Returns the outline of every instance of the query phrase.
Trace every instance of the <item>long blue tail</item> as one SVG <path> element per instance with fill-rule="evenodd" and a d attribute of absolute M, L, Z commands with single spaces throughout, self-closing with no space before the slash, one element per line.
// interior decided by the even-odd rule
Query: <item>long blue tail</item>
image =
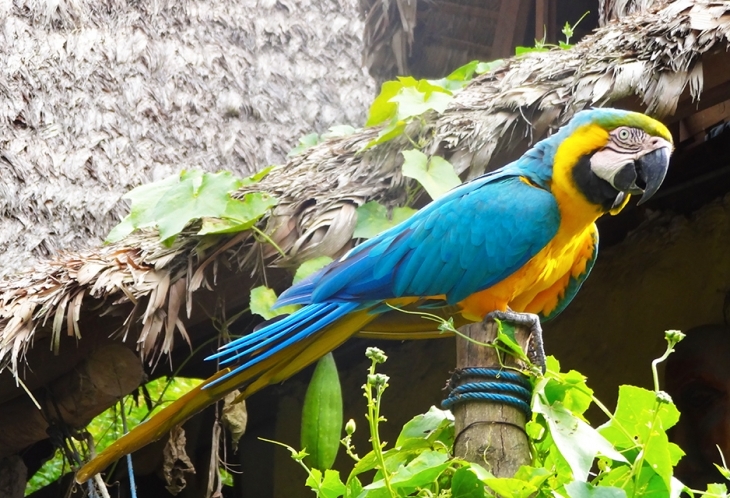
<path fill-rule="evenodd" d="M 225 375 L 206 385 L 206 388 L 217 384 L 266 359 L 289 346 L 307 338 L 344 316 L 360 307 L 361 303 L 341 302 L 336 303 L 325 303 L 311 304 L 282 319 L 269 324 L 261 329 L 222 346 L 219 351 L 205 359 L 208 360 L 222 358 L 221 365 L 225 365 L 240 359 L 245 362 Z"/>

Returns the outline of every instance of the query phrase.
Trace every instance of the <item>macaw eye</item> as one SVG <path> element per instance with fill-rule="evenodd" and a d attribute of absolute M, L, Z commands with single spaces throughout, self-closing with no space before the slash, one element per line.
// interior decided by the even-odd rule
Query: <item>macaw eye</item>
<path fill-rule="evenodd" d="M 625 129 L 620 129 L 618 135 L 619 139 L 624 140 L 628 140 L 630 136 L 629 130 Z"/>

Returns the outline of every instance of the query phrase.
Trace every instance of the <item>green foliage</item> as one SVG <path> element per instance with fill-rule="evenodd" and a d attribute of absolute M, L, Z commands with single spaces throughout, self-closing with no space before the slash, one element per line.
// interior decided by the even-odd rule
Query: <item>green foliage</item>
<path fill-rule="evenodd" d="M 330 127 L 328 131 L 320 136 L 316 133 L 310 133 L 299 138 L 297 146 L 290 151 L 287 155 L 287 157 L 293 157 L 318 144 L 329 138 L 344 137 L 351 135 L 359 130 L 349 125 L 336 125 L 331 127 Z"/>
<path fill-rule="evenodd" d="M 433 156 L 429 159 L 426 155 L 417 150 L 402 151 L 404 157 L 403 172 L 404 176 L 416 179 L 423 187 L 432 199 L 437 199 L 453 188 L 461 184 L 461 180 L 456 174 L 452 165 L 444 159 L 438 156 Z"/>
<path fill-rule="evenodd" d="M 342 393 L 337 368 L 332 353 L 328 353 L 318 361 L 306 392 L 303 407 L 301 429 L 301 446 L 308 454 L 304 461 L 308 466 L 321 470 L 330 469 L 336 458 L 339 449 L 343 422 L 343 410 Z"/>
<path fill-rule="evenodd" d="M 333 261 L 332 257 L 324 256 L 320 256 L 307 261 L 301 264 L 295 273 L 292 284 L 294 285 L 321 269 Z"/>
<path fill-rule="evenodd" d="M 446 77 L 438 80 L 417 80 L 412 77 L 400 77 L 396 80 L 383 83 L 380 93 L 371 105 L 366 126 L 383 126 L 377 137 L 368 143 L 365 149 L 388 141 L 404 133 L 406 126 L 409 122 L 427 112 L 432 111 L 443 113 L 451 102 L 455 93 L 462 89 L 475 75 L 493 70 L 501 64 L 501 60 L 490 62 L 473 61 L 457 69 Z"/>
<path fill-rule="evenodd" d="M 535 40 L 535 46 L 531 47 L 517 46 L 515 49 L 515 55 L 520 56 L 528 53 L 537 52 L 546 52 L 553 48 L 568 49 L 573 46 L 570 41 L 574 34 L 574 30 L 578 25 L 590 12 L 585 12 L 572 26 L 567 20 L 561 31 L 565 37 L 565 41 L 559 41 L 557 46 L 552 44 L 546 44 L 544 35 L 543 40 Z"/>
<path fill-rule="evenodd" d="M 148 418 L 162 409 L 166 405 L 182 396 L 199 384 L 202 380 L 177 377 L 170 378 L 160 378 L 147 383 L 137 396 L 127 396 L 124 400 L 124 406 L 128 427 L 132 427 L 138 425 Z M 93 419 L 86 429 L 94 438 L 96 452 L 100 451 L 107 447 L 119 438 L 123 433 L 119 406 L 115 405 Z M 58 450 L 53 458 L 47 462 L 33 476 L 27 484 L 25 494 L 29 494 L 55 481 L 65 473 L 71 470 L 62 453 Z"/>
<path fill-rule="evenodd" d="M 250 229 L 277 202 L 273 197 L 265 193 L 256 192 L 247 194 L 242 200 L 232 198 L 230 194 L 242 186 L 256 183 L 272 169 L 268 168 L 246 179 L 235 178 L 230 172 L 211 173 L 200 170 L 186 170 L 160 181 L 140 186 L 125 194 L 122 198 L 131 200 L 130 213 L 108 234 L 106 242 L 116 242 L 137 229 L 146 228 L 157 228 L 163 243 L 170 245 L 178 234 L 193 220 L 204 219 L 198 235 L 232 233 Z"/>
<path fill-rule="evenodd" d="M 453 457 L 454 426 L 452 413 L 434 408 L 406 423 L 392 448 L 387 449 L 379 434 L 380 424 L 386 421 L 381 414 L 381 398 L 391 379 L 375 369 L 388 359 L 383 352 L 369 347 L 366 355 L 371 361 L 364 390 L 368 408 L 366 416 L 373 450 L 359 459 L 350 439 L 355 430 L 355 421 L 348 422 L 342 443 L 355 462 L 352 471 L 344 481 L 334 469 L 322 473 L 306 466 L 301 452 L 289 448 L 292 455 L 309 473 L 305 484 L 321 498 L 396 498 L 408 496 L 466 498 L 502 497 L 507 498 L 580 498 L 679 497 L 683 490 L 693 496 L 730 498 L 724 484 L 711 484 L 706 491 L 689 490 L 673 476 L 673 469 L 683 454 L 680 448 L 667 440 L 666 431 L 678 421 L 679 413 L 665 393 L 632 386 L 620 386 L 616 410 L 613 414 L 594 396 L 583 375 L 575 371 L 562 372 L 558 360 L 548 357 L 546 374 L 534 376 L 533 417 L 526 427 L 532 450 L 532 464 L 523 467 L 511 478 L 497 478 L 481 467 Z M 605 412 L 610 420 L 597 429 L 591 427 L 583 415 L 593 402 Z M 658 361 L 665 359 L 682 334 L 670 330 L 667 334 L 668 350 Z M 513 339 L 510 330 L 502 330 L 501 335 L 508 343 Z M 372 482 L 365 482 L 363 476 L 374 471 Z M 730 474 L 723 464 L 721 469 L 725 476 Z M 512 349 L 513 345 L 503 344 L 504 349 Z"/>
<path fill-rule="evenodd" d="M 268 320 L 280 315 L 292 313 L 298 309 L 299 305 L 291 305 L 283 306 L 273 309 L 277 296 L 274 290 L 264 286 L 260 286 L 251 290 L 250 295 L 250 309 L 251 313 L 259 315 Z"/>
<path fill-rule="evenodd" d="M 353 238 L 371 238 L 407 219 L 414 214 L 417 210 L 407 207 L 397 207 L 393 209 L 389 218 L 387 208 L 376 201 L 371 201 L 357 208 L 357 223 L 353 234 Z"/>

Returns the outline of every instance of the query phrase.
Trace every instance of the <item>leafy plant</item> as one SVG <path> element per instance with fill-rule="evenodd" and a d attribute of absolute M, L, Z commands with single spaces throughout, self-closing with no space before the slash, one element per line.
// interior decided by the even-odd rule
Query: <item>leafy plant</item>
<path fill-rule="evenodd" d="M 535 40 L 535 45 L 532 47 L 516 46 L 514 54 L 518 56 L 533 52 L 546 52 L 553 48 L 568 49 L 573 46 L 570 41 L 574 34 L 574 30 L 579 24 L 590 12 L 586 11 L 572 26 L 567 20 L 561 31 L 565 37 L 565 41 L 560 40 L 557 46 L 555 45 L 546 43 L 544 34 L 542 40 Z"/>
<path fill-rule="evenodd" d="M 125 397 L 123 404 L 128 425 L 138 425 L 169 403 L 177 399 L 198 385 L 202 380 L 177 377 L 161 378 L 149 382 L 138 392 L 143 395 Z M 96 451 L 101 451 L 119 438 L 123 433 L 119 407 L 115 405 L 93 419 L 86 429 L 93 436 Z M 32 477 L 28 482 L 24 494 L 28 495 L 57 480 L 65 473 L 72 470 L 60 451 L 56 451 L 54 457 L 43 465 Z"/>
<path fill-rule="evenodd" d="M 232 233 L 255 228 L 254 224 L 272 207 L 276 204 L 276 200 L 269 194 L 261 192 L 247 193 L 242 200 L 233 198 L 230 194 L 242 186 L 255 183 L 267 175 L 271 166 L 250 177 L 242 179 L 234 177 L 231 173 L 226 171 L 211 173 L 200 170 L 186 170 L 160 181 L 140 186 L 125 194 L 122 198 L 131 200 L 131 212 L 108 234 L 106 242 L 114 242 L 120 240 L 137 229 L 148 228 L 157 228 L 164 244 L 170 245 L 178 234 L 193 220 L 203 219 L 198 235 Z"/>
<path fill-rule="evenodd" d="M 453 418 L 449 412 L 433 407 L 425 414 L 417 416 L 404 426 L 393 447 L 388 449 L 380 437 L 380 424 L 386 421 L 381 414 L 381 400 L 391 378 L 375 370 L 388 359 L 378 348 L 368 348 L 366 355 L 371 361 L 364 390 L 368 408 L 366 416 L 372 449 L 362 459 L 357 455 L 351 439 L 355 429 L 354 421 L 348 422 L 342 443 L 354 461 L 353 469 L 344 481 L 337 470 L 319 471 L 308 467 L 303 460 L 307 453 L 287 446 L 293 457 L 307 472 L 306 485 L 322 498 L 441 497 L 477 498 L 490 497 L 518 498 L 539 497 L 589 498 L 678 497 L 683 491 L 693 496 L 729 498 L 725 484 L 710 484 L 706 491 L 690 490 L 673 476 L 673 469 L 683 454 L 680 448 L 667 440 L 666 430 L 677 422 L 679 413 L 666 394 L 659 390 L 656 365 L 666 359 L 683 335 L 676 331 L 668 331 L 666 353 L 652 363 L 655 380 L 654 391 L 632 386 L 620 386 L 616 410 L 612 413 L 594 395 L 583 375 L 573 370 L 562 372 L 558 360 L 549 356 L 545 376 L 533 369 L 533 416 L 526 428 L 532 450 L 532 465 L 522 466 L 512 478 L 497 478 L 485 469 L 452 456 L 454 433 Z M 593 402 L 608 416 L 609 421 L 598 428 L 591 427 L 583 415 Z M 361 479 L 367 471 L 375 471 L 372 482 L 364 483 Z M 501 336 L 509 342 L 509 330 Z M 504 348 L 510 350 L 515 346 L 508 344 Z M 730 474 L 723 466 L 724 476 Z"/>

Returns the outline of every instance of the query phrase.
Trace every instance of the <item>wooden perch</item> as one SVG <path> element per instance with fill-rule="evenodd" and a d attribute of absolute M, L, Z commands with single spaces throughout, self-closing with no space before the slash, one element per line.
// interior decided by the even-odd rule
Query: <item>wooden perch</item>
<path fill-rule="evenodd" d="M 42 411 L 37 408 L 29 396 L 21 396 L 4 405 L 0 415 L 0 457 L 14 454 L 34 443 L 48 438 L 49 419 L 64 423 L 71 428 L 79 428 L 85 426 L 90 420 L 113 404 L 121 397 L 131 392 L 142 383 L 144 374 L 141 362 L 133 351 L 121 345 L 112 344 L 96 350 L 76 368 L 46 386 L 33 391 L 33 396 L 41 405 Z"/>
<path fill-rule="evenodd" d="M 521 466 L 531 463 L 527 436 L 524 429 L 527 420 L 525 414 L 517 408 L 509 405 L 476 401 L 470 401 L 458 404 L 453 409 L 455 420 L 455 439 L 454 452 L 455 456 L 481 465 L 498 477 L 512 477 Z M 482 346 L 457 336 L 457 369 L 473 367 L 490 368 L 500 368 L 500 363 L 495 348 Z M 472 339 L 482 343 L 491 343 L 496 339 L 498 328 L 496 322 L 486 321 L 461 327 L 460 331 Z M 529 330 L 523 327 L 516 327 L 515 335 L 518 342 L 526 352 L 529 334 Z M 502 354 L 505 366 L 523 367 L 514 357 Z M 478 380 L 466 375 L 459 380 L 459 385 Z"/>

